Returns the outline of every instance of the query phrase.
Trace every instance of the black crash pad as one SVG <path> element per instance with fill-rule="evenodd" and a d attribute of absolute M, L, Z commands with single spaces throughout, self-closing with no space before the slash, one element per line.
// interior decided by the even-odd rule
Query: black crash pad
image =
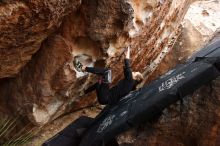
<path fill-rule="evenodd" d="M 100 114 L 94 119 L 87 117 L 82 117 L 78 119 L 68 126 L 62 131 L 44 143 L 43 146 L 113 146 L 118 146 L 117 142 L 114 138 L 119 134 L 131 128 L 147 121 L 149 121 L 161 114 L 164 109 L 174 103 L 183 98 L 187 95 L 190 94 L 203 85 L 208 83 L 217 78 L 220 74 L 220 40 L 219 40 L 205 47 L 188 59 L 186 63 L 178 65 L 172 70 L 171 70 L 150 84 L 145 86 L 138 90 L 131 93 L 123 98 L 115 105 L 110 106 L 106 106 Z"/>
<path fill-rule="evenodd" d="M 81 138 L 82 135 L 85 130 L 90 126 L 94 119 L 87 117 L 83 116 L 81 117 L 69 125 L 63 130 L 45 142 L 42 146 L 78 146 L 80 142 Z"/>
<path fill-rule="evenodd" d="M 194 55 L 184 64 L 177 65 L 173 70 L 171 70 L 161 77 L 150 84 L 138 90 L 131 93 L 125 97 L 120 100 L 117 104 L 110 107 L 108 106 L 95 118 L 94 122 L 88 129 L 82 139 L 80 146 L 97 146 L 96 143 L 103 141 L 107 141 L 112 138 L 134 126 L 139 124 L 150 120 L 163 111 L 167 107 L 188 95 L 203 85 L 209 83 L 220 75 L 219 67 L 220 61 L 220 40 L 208 46 L 207 46 L 200 51 Z"/>

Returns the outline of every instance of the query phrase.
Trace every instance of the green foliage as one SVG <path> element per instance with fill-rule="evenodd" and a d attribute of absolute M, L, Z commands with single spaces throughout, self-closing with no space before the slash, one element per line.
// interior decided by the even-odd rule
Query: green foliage
<path fill-rule="evenodd" d="M 16 118 L 11 118 L 7 117 L 7 118 L 0 119 L 0 145 L 5 146 L 21 146 L 28 142 L 35 135 L 36 131 L 34 128 L 30 128 L 30 125 L 27 125 L 25 126 L 20 130 L 18 132 L 17 127 L 18 129 L 17 123 L 18 117 Z"/>

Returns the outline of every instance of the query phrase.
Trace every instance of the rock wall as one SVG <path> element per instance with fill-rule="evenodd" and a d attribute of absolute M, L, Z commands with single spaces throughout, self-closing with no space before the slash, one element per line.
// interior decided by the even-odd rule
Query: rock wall
<path fill-rule="evenodd" d="M 173 145 L 178 146 L 216 146 L 220 145 L 219 121 L 220 91 L 220 82 L 219 78 L 210 84 L 204 86 L 191 95 L 187 97 L 182 101 L 175 104 L 166 109 L 161 117 L 155 121 L 139 127 L 119 136 L 118 140 L 122 143 L 128 143 L 133 146 L 141 146 L 143 145 L 158 146 L 156 145 L 165 146 Z M 219 30 L 220 26 L 218 13 L 220 12 L 219 8 L 220 4 L 219 2 L 210 0 L 211 1 L 200 1 L 192 3 L 182 22 L 182 30 L 180 35 L 172 50 L 167 55 L 154 72 L 148 76 L 149 81 L 153 80 L 163 74 L 168 70 L 174 67 L 176 64 L 184 62 L 187 58 L 197 51 L 207 43 L 220 39 L 220 35 Z"/>
<path fill-rule="evenodd" d="M 7 33 L 3 33 L 1 37 L 1 42 L 2 48 L 0 53 L 2 57 L 1 68 L 0 72 L 1 76 L 1 89 L 2 93 L 0 98 L 8 109 L 13 113 L 18 113 L 27 117 L 32 123 L 40 125 L 45 123 L 74 108 L 75 109 L 91 104 L 95 102 L 95 98 L 94 94 L 84 96 L 81 91 L 96 81 L 94 76 L 78 72 L 73 65 L 74 59 L 79 59 L 84 65 L 95 66 L 104 66 L 111 67 L 113 71 L 114 82 L 121 78 L 123 60 L 122 55 L 125 47 L 130 45 L 132 49 L 132 57 L 131 62 L 133 70 L 140 70 L 146 76 L 155 69 L 172 47 L 173 41 L 178 33 L 178 27 L 190 3 L 190 0 L 157 1 L 133 0 L 125 1 L 114 0 L 110 1 L 104 0 L 60 1 L 54 2 L 50 1 L 46 2 L 38 0 L 34 1 L 13 1 L 1 2 L 1 9 L 5 12 L 3 17 L 6 21 L 1 25 Z M 27 50 L 28 54 L 22 53 L 23 49 Z M 25 62 L 20 58 L 26 58 Z M 12 54 L 11 58 L 7 53 Z"/>
<path fill-rule="evenodd" d="M 0 2 L 0 91 L 0 116 L 3 117 L 7 115 L 14 117 L 21 116 L 26 118 L 19 123 L 20 126 L 27 123 L 26 119 L 36 125 L 43 125 L 63 114 L 93 104 L 96 100 L 94 92 L 84 96 L 82 91 L 97 80 L 95 76 L 79 72 L 74 67 L 73 63 L 74 59 L 79 59 L 84 65 L 105 67 L 111 67 L 113 72 L 114 80 L 113 84 L 122 77 L 123 52 L 125 46 L 131 46 L 131 60 L 132 68 L 136 71 L 141 71 L 145 77 L 145 85 L 179 63 L 183 62 L 194 52 L 215 35 L 219 36 L 217 32 L 220 27 L 220 2 L 217 0 L 199 1 L 189 5 L 194 0 L 113 0 L 109 1 L 105 0 L 86 0 L 78 1 L 74 0 L 46 1 L 38 0 L 26 1 L 9 0 Z M 156 145 L 165 146 L 169 145 L 182 146 L 216 146 L 220 145 L 219 120 L 220 116 L 219 99 L 219 78 L 212 83 L 212 88 L 208 85 L 203 87 L 177 104 L 166 109 L 160 119 L 139 127 L 119 136 L 119 141 L 128 145 L 139 146 L 148 145 L 152 146 Z"/>
<path fill-rule="evenodd" d="M 42 41 L 48 37 L 48 35 L 55 31 L 58 28 L 62 21 L 63 17 L 72 11 L 76 10 L 79 4 L 80 4 L 80 0 L 73 1 L 71 0 L 65 0 L 55 1 L 51 0 L 47 1 L 41 0 L 35 0 L 31 1 L 25 0 L 21 1 L 17 0 L 0 1 L 0 31 L 1 29 L 0 36 L 0 78 L 11 77 L 16 75 L 27 62 L 31 60 L 32 55 L 36 53 L 39 49 Z"/>

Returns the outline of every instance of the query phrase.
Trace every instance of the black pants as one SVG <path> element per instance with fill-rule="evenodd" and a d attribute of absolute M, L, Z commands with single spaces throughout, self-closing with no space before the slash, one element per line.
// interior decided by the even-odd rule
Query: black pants
<path fill-rule="evenodd" d="M 91 73 L 100 75 L 104 76 L 106 71 L 110 69 L 106 68 L 100 68 L 90 67 L 86 67 L 86 71 Z"/>
<path fill-rule="evenodd" d="M 94 85 L 93 85 L 96 90 L 97 95 L 98 99 L 98 101 L 100 104 L 104 104 L 105 105 L 109 103 L 109 98 L 110 92 L 109 87 L 110 89 L 109 84 L 110 83 L 106 83 L 102 81 L 102 77 L 103 79 L 105 75 L 106 77 L 106 71 L 110 69 L 104 68 L 98 68 L 90 67 L 86 67 L 86 71 L 94 74 L 100 75 L 101 79 Z"/>

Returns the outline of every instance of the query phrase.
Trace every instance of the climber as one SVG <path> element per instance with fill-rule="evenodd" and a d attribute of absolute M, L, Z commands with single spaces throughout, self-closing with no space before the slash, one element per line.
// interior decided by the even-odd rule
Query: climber
<path fill-rule="evenodd" d="M 141 73 L 139 72 L 132 72 L 131 70 L 129 61 L 130 57 L 130 48 L 128 47 L 125 52 L 125 56 L 124 63 L 125 63 L 124 70 L 124 78 L 117 83 L 116 85 L 111 88 L 110 89 L 111 77 L 111 70 L 107 68 L 100 68 L 88 67 L 84 66 L 80 63 L 78 63 L 79 69 L 80 67 L 83 72 L 88 72 L 96 74 L 100 76 L 100 77 L 99 81 L 85 90 L 85 94 L 86 94 L 94 90 L 96 90 L 97 95 L 99 103 L 105 105 L 112 105 L 116 103 L 123 97 L 127 95 L 130 91 L 135 90 L 137 85 L 143 80 L 143 77 Z"/>

